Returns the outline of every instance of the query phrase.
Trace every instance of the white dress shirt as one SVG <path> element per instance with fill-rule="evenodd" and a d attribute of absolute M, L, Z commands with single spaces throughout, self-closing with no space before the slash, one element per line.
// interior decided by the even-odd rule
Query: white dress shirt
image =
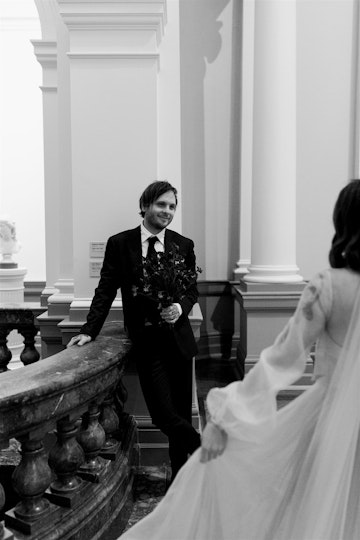
<path fill-rule="evenodd" d="M 142 252 L 142 256 L 145 257 L 147 256 L 148 246 L 148 239 L 151 237 L 156 236 L 158 239 L 154 246 L 156 252 L 165 252 L 165 228 L 159 233 L 155 235 L 148 231 L 145 227 L 143 223 L 141 223 L 141 236 Z"/>

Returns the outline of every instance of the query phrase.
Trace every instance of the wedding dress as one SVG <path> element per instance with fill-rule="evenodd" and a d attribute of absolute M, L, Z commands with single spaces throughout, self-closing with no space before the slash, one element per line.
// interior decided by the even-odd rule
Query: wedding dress
<path fill-rule="evenodd" d="M 316 276 L 305 288 L 295 314 L 273 344 L 262 352 L 259 360 L 243 381 L 234 382 L 224 388 L 214 388 L 208 394 L 207 403 L 212 419 L 228 433 L 228 442 L 223 455 L 204 464 L 199 462 L 200 450 L 196 451 L 180 471 L 164 498 L 154 511 L 121 536 L 121 540 L 354 540 L 360 537 L 360 296 L 359 289 L 360 275 L 342 269 L 324 271 Z M 313 384 L 289 404 L 277 411 L 276 393 L 296 381 L 303 373 L 309 352 L 316 339 L 317 344 Z M 330 331 L 332 318 L 337 311 L 339 320 L 346 323 L 343 342 L 336 343 Z"/>

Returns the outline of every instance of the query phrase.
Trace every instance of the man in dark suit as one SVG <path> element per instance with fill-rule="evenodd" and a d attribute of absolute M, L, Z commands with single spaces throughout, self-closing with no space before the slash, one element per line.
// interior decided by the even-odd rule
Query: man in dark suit
<path fill-rule="evenodd" d="M 85 325 L 80 329 L 80 334 L 72 338 L 68 346 L 76 344 L 81 346 L 97 337 L 108 314 L 118 289 L 121 289 L 125 327 L 132 342 L 141 386 L 153 423 L 169 437 L 169 452 L 172 469 L 172 479 L 191 453 L 200 445 L 200 436 L 191 424 L 192 394 L 192 358 L 198 352 L 188 316 L 198 297 L 196 282 L 189 285 L 183 297 L 174 299 L 174 304 L 160 311 L 154 302 L 141 295 L 134 295 L 133 287 L 137 285 L 142 276 L 142 257 L 153 256 L 155 251 L 169 251 L 173 243 L 177 245 L 187 267 L 195 272 L 195 258 L 193 241 L 173 231 L 166 229 L 173 219 L 177 205 L 177 190 L 167 182 L 157 181 L 149 185 L 141 195 L 139 203 L 143 221 L 139 227 L 116 234 L 108 239 L 99 283 L 92 301 Z M 170 324 L 159 324 L 161 320 Z"/>

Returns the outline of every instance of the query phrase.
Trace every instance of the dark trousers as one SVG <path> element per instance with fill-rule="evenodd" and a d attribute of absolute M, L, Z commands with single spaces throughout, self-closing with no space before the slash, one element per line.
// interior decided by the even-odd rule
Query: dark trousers
<path fill-rule="evenodd" d="M 173 478 L 186 461 L 189 454 L 193 453 L 200 444 L 200 436 L 191 424 L 192 408 L 192 358 L 186 357 L 179 351 L 172 328 L 148 326 L 145 330 L 144 341 L 136 346 L 136 359 L 138 372 L 143 394 L 153 422 L 160 430 L 168 436 L 169 442 L 169 453 Z"/>

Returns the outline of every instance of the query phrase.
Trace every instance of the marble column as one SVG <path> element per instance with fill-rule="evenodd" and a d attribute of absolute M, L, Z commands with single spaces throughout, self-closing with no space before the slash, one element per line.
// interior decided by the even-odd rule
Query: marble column
<path fill-rule="evenodd" d="M 240 306 L 240 344 L 238 350 L 238 361 L 244 367 L 245 358 L 248 365 L 257 360 L 263 347 L 270 345 L 293 311 L 304 285 L 296 263 L 296 1 L 260 0 L 255 2 L 254 22 L 253 105 L 252 180 L 251 225 L 251 263 L 239 286 L 235 286 L 235 294 Z M 244 27 L 248 21 L 244 18 Z"/>
<path fill-rule="evenodd" d="M 275 283 L 289 283 L 302 281 L 296 262 L 296 78 L 296 0 L 285 1 L 279 0 L 261 0 L 255 3 L 254 91 L 253 152 L 252 232 L 251 263 L 248 274 L 244 279 L 248 282 Z"/>
<path fill-rule="evenodd" d="M 57 45 L 54 35 L 51 39 L 32 40 L 35 55 L 43 70 L 43 82 L 41 89 L 43 96 L 43 130 L 44 150 L 45 208 L 46 274 L 46 285 L 41 296 L 41 305 L 46 305 L 48 297 L 56 292 L 55 283 L 59 274 L 59 227 L 58 218 L 59 214 L 58 179 L 58 125 L 57 80 Z"/>
<path fill-rule="evenodd" d="M 242 29 L 241 58 L 241 122 L 240 153 L 240 199 L 239 203 L 240 223 L 239 237 L 240 237 L 239 256 L 234 273 L 234 279 L 238 280 L 248 273 L 248 268 L 251 261 L 251 211 L 252 189 L 252 170 L 253 122 L 254 60 L 254 41 L 255 19 L 255 0 L 244 0 L 242 7 L 242 19 L 244 22 Z"/>
<path fill-rule="evenodd" d="M 56 0 L 35 0 L 41 23 L 42 39 L 33 41 L 36 56 L 43 69 L 43 84 L 41 88 L 43 93 L 44 133 L 45 204 L 46 234 L 46 286 L 42 295 L 42 303 L 48 307 L 47 311 L 39 317 L 42 340 L 42 353 L 44 357 L 55 353 L 63 348 L 62 335 L 58 325 L 67 315 L 74 296 L 73 263 L 73 236 L 71 150 L 71 135 L 69 65 L 67 54 L 69 48 L 68 39 L 68 32 L 59 14 L 59 8 Z"/>

